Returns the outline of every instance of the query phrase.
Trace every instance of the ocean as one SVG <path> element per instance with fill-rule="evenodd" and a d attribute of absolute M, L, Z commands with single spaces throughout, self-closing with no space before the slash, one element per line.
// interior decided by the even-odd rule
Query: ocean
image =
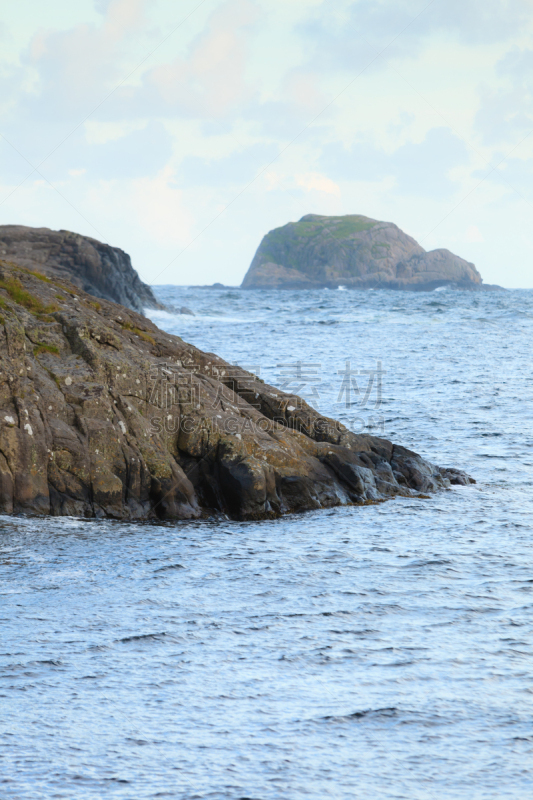
<path fill-rule="evenodd" d="M 533 291 L 399 293 L 383 291 L 267 292 L 156 286 L 163 303 L 189 307 L 196 316 L 158 311 L 146 312 L 160 327 L 259 375 L 263 380 L 304 396 L 314 407 L 353 428 L 392 439 L 436 463 L 467 470 L 478 483 L 441 492 L 426 499 L 399 498 L 374 506 L 336 508 L 260 522 L 236 522 L 224 519 L 174 523 L 135 524 L 67 518 L 0 517 L 0 704 L 0 798 L 21 798 L 235 800 L 393 798 L 406 800 L 524 798 L 533 793 L 533 379 L 530 354 L 533 331 Z"/>

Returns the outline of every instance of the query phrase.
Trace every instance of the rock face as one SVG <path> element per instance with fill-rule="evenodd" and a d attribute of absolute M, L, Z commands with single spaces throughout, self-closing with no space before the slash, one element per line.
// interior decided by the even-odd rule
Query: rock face
<path fill-rule="evenodd" d="M 162 308 L 155 298 L 149 286 L 143 283 L 132 266 L 130 257 L 121 250 L 85 236 L 67 231 L 53 231 L 47 228 L 34 228 L 16 225 L 0 225 L 0 258 L 13 262 L 32 270 L 38 270 L 51 277 L 68 280 L 80 289 L 96 297 L 113 301 L 142 314 L 144 308 Z"/>
<path fill-rule="evenodd" d="M 481 289 L 482 279 L 474 265 L 444 249 L 427 252 L 413 239 L 392 223 L 382 222 L 358 215 L 332 217 L 309 214 L 297 222 L 272 230 L 263 238 L 242 284 L 242 288 L 281 289 L 306 289 L 343 286 L 357 289 L 380 288 L 412 290 L 431 290 L 440 286 L 455 285 L 460 288 Z"/>
<path fill-rule="evenodd" d="M 164 332 L 138 314 L 105 300 L 97 301 L 68 282 L 48 278 L 0 261 L 0 512 L 107 517 L 122 519 L 187 519 L 220 512 L 237 519 L 262 519 L 286 513 L 346 504 L 364 504 L 397 495 L 411 495 L 472 481 L 464 473 L 434 466 L 411 451 L 380 438 L 354 434 L 338 423 L 320 415 L 299 398 L 264 384 L 253 375 Z"/>

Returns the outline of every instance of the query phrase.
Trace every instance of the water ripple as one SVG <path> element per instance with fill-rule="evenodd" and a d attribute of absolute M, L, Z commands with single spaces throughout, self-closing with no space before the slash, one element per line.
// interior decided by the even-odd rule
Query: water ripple
<path fill-rule="evenodd" d="M 531 794 L 533 689 L 530 665 L 533 652 L 532 428 L 533 377 L 528 369 L 533 320 L 533 292 L 512 291 L 504 294 L 352 292 L 275 293 L 166 289 L 163 299 L 195 310 L 196 318 L 155 312 L 162 326 L 207 350 L 259 371 L 263 379 L 280 384 L 280 366 L 297 361 L 320 365 L 317 383 L 304 387 L 323 412 L 351 424 L 360 415 L 364 424 L 442 464 L 468 469 L 479 481 L 424 500 L 399 498 L 377 506 L 335 509 L 263 522 L 207 521 L 140 525 L 101 520 L 0 518 L 1 638 L 0 664 L 2 797 L 29 800 L 52 797 L 144 799 L 160 797 L 244 800 L 352 798 L 524 798 Z M 339 374 L 348 359 L 356 370 L 372 370 L 380 359 L 385 370 L 381 408 L 362 409 L 339 398 Z"/>

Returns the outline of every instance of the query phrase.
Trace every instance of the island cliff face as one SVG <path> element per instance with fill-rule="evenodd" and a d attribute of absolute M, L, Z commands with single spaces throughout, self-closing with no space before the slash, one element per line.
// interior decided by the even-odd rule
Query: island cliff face
<path fill-rule="evenodd" d="M 242 288 L 281 289 L 306 289 L 344 286 L 357 289 L 379 288 L 413 290 L 428 290 L 452 284 L 460 288 L 481 289 L 482 279 L 474 265 L 444 249 L 427 252 L 413 239 L 392 223 L 378 221 L 358 215 L 332 217 L 310 214 L 298 221 L 273 230 L 263 238 L 242 284 Z"/>
<path fill-rule="evenodd" d="M 71 284 L 0 261 L 0 512 L 105 517 L 134 520 L 195 518 L 220 512 L 236 519 L 267 519 L 284 513 L 342 505 L 372 503 L 396 495 L 413 495 L 472 481 L 463 472 L 435 467 L 413 452 L 380 438 L 354 434 L 340 424 L 317 413 L 300 398 L 267 385 L 253 375 L 158 329 L 141 315 L 105 300 L 97 301 Z"/>
<path fill-rule="evenodd" d="M 80 289 L 96 297 L 113 301 L 142 314 L 144 308 L 162 308 L 155 298 L 149 286 L 143 283 L 132 266 L 130 257 L 121 250 L 85 236 L 67 231 L 53 231 L 47 228 L 34 228 L 18 225 L 2 225 L 0 229 L 0 257 L 30 269 L 36 269 L 51 277 L 68 280 Z"/>

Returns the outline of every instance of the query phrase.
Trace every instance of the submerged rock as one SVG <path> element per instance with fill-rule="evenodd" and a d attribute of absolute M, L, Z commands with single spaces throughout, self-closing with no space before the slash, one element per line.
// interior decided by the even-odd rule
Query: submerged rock
<path fill-rule="evenodd" d="M 355 289 L 382 288 L 426 291 L 442 286 L 451 285 L 464 289 L 480 289 L 483 281 L 474 265 L 444 249 L 427 252 L 413 239 L 392 223 L 378 221 L 359 215 L 351 215 L 334 217 L 310 214 L 298 221 L 273 230 L 263 238 L 242 284 L 242 288 L 281 289 L 309 289 L 342 286 Z"/>
<path fill-rule="evenodd" d="M 55 231 L 45 228 L 35 228 L 18 225 L 2 225 L 0 229 L 0 257 L 30 269 L 37 270 L 51 277 L 69 280 L 78 288 L 96 297 L 113 301 L 142 314 L 144 308 L 165 308 L 155 298 L 150 287 L 143 283 L 132 266 L 130 256 L 118 248 L 107 245 L 89 237 L 63 230 Z"/>
<path fill-rule="evenodd" d="M 436 467 L 412 452 L 381 438 L 354 434 L 340 424 L 317 413 L 300 398 L 267 385 L 249 373 L 164 332 L 142 316 L 106 300 L 97 301 L 68 282 L 48 278 L 0 261 L 0 511 L 129 519 L 187 519 L 220 512 L 239 519 L 262 519 L 286 513 L 346 504 L 365 504 L 397 495 L 414 495 L 472 480 L 462 472 Z"/>

